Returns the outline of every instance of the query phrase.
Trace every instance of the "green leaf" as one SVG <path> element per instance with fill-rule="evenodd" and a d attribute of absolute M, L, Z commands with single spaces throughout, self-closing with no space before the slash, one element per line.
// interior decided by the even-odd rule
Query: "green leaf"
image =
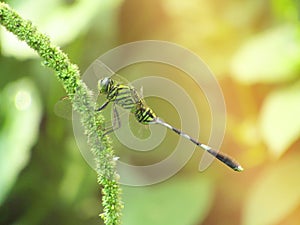
<path fill-rule="evenodd" d="M 201 223 L 198 221 L 203 221 L 210 209 L 213 198 L 213 190 L 211 181 L 206 178 L 192 177 L 188 178 L 172 178 L 165 182 L 156 185 L 145 187 L 123 187 L 123 201 L 126 203 L 123 214 L 123 224 L 125 225 L 129 224 L 158 225 L 164 225 L 168 224 L 177 225 L 187 224 L 185 225 Z"/>
<path fill-rule="evenodd" d="M 116 16 L 114 12 L 118 12 L 114 9 L 121 3 L 121 0 L 103 0 L 99 1 L 87 0 L 81 0 L 73 1 L 73 3 L 68 5 L 64 1 L 56 0 L 46 0 L 42 1 L 30 0 L 25 0 L 21 1 L 16 1 L 11 5 L 26 18 L 31 20 L 33 23 L 42 28 L 43 32 L 47 33 L 54 41 L 60 45 L 68 44 L 80 35 L 82 35 L 87 32 L 89 28 L 93 25 L 93 19 L 99 14 L 105 19 L 102 21 L 97 21 L 99 26 L 107 33 L 114 32 L 113 27 L 116 27 L 111 23 L 115 22 L 114 17 Z M 25 43 L 21 42 L 12 34 L 8 32 L 2 32 L 0 38 L 3 55 L 12 56 L 18 58 L 38 57 Z"/>
<path fill-rule="evenodd" d="M 258 35 L 244 44 L 235 55 L 232 62 L 232 76 L 237 80 L 249 84 L 262 82 L 269 83 L 288 81 L 298 76 L 298 72 L 300 65 L 300 45 L 299 32 L 296 26 L 287 26 L 278 27 Z"/>
<path fill-rule="evenodd" d="M 273 0 L 272 2 L 271 0 L 273 14 L 279 19 L 286 21 L 288 20 L 289 21 L 294 22 L 298 24 L 299 22 L 300 4 L 299 0 Z"/>
<path fill-rule="evenodd" d="M 262 136 L 272 154 L 275 156 L 279 156 L 284 153 L 292 143 L 296 141 L 300 136 L 300 84 L 298 83 L 291 87 L 286 88 L 281 90 L 275 91 L 268 96 L 263 105 L 260 116 L 260 127 L 262 134 Z"/>
<path fill-rule="evenodd" d="M 249 190 L 248 198 L 245 202 L 243 217 L 243 225 L 270 225 L 277 224 L 290 214 L 295 208 L 299 206 L 300 198 L 300 157 L 299 153 L 297 155 L 291 156 L 275 164 L 269 169 L 261 174 Z"/>
<path fill-rule="evenodd" d="M 41 106 L 37 91 L 36 91 L 35 87 L 31 81 L 27 79 L 24 79 L 8 84 L 0 94 L 1 103 L 0 104 L 0 125 L 0 180 L 0 204 L 3 202 L 10 189 L 14 184 L 20 171 L 25 167 L 29 159 L 31 147 L 35 142 L 38 135 L 41 116 Z"/>

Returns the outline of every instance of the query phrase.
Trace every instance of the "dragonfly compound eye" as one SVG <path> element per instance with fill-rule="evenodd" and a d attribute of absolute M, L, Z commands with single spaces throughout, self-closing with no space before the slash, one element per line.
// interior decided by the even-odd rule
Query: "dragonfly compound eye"
<path fill-rule="evenodd" d="M 98 81 L 98 88 L 101 94 L 102 93 L 107 93 L 109 88 L 111 79 L 108 77 L 106 77 Z"/>

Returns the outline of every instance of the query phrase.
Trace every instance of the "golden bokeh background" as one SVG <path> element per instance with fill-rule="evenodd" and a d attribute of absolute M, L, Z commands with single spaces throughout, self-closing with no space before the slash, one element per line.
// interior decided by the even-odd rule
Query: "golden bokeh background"
<path fill-rule="evenodd" d="M 48 34 L 69 56 L 72 61 L 77 64 L 82 72 L 99 56 L 109 50 L 122 44 L 140 40 L 160 40 L 172 42 L 184 47 L 198 55 L 212 70 L 222 89 L 226 103 L 227 123 L 222 151 L 233 156 L 243 165 L 245 172 L 235 173 L 215 160 L 207 170 L 201 173 L 197 169 L 202 152 L 197 151 L 183 169 L 167 181 L 147 187 L 134 187 L 122 186 L 124 204 L 123 225 L 178 225 L 298 225 L 300 220 L 300 106 L 300 4 L 298 0 L 246 0 L 212 1 L 196 0 L 183 1 L 175 0 L 84 0 L 19 0 L 6 1 L 26 18 L 33 21 L 40 30 Z M 0 218 L 0 225 L 77 224 L 102 224 L 98 215 L 101 211 L 101 192 L 96 180 L 96 174 L 83 159 L 75 142 L 71 121 L 58 117 L 53 111 L 55 104 L 66 94 L 53 75 L 53 71 L 41 66 L 41 61 L 35 53 L 1 27 L 0 40 Z M 209 141 L 211 121 L 208 104 L 203 94 L 191 79 L 178 71 L 145 63 L 125 69 L 119 73 L 133 80 L 154 72 L 173 80 L 186 89 L 197 108 L 202 127 L 199 139 L 204 142 Z M 156 162 L 169 155 L 180 138 L 168 130 L 166 138 L 160 147 L 146 155 L 123 148 L 116 138 L 111 134 L 116 152 L 124 160 L 138 165 Z M 148 103 L 157 113 L 171 124 L 180 128 L 180 117 L 172 105 L 160 99 L 149 98 Z M 148 130 L 133 122 L 134 133 L 147 136 Z"/>

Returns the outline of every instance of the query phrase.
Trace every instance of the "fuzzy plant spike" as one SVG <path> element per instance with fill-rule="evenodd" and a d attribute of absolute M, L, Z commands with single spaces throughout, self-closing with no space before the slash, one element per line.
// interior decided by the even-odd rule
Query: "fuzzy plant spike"
<path fill-rule="evenodd" d="M 57 46 L 53 45 L 47 36 L 39 32 L 35 26 L 29 21 L 24 19 L 16 12 L 10 8 L 7 4 L 0 2 L 0 23 L 9 31 L 18 37 L 21 41 L 25 41 L 28 45 L 38 53 L 43 60 L 44 65 L 54 70 L 58 79 L 62 84 L 66 92 L 72 103 L 73 109 L 79 113 L 81 117 L 81 121 L 86 133 L 90 147 L 95 157 L 97 167 L 98 181 L 102 186 L 102 197 L 103 213 L 100 215 L 106 225 L 116 225 L 121 223 L 120 217 L 123 206 L 120 196 L 121 190 L 118 181 L 118 175 L 116 172 L 116 166 L 114 158 L 114 154 L 111 141 L 107 136 L 103 136 L 103 132 L 98 127 L 104 127 L 104 117 L 99 113 L 95 113 L 94 107 L 94 102 L 92 101 L 91 92 L 80 78 L 80 73 L 77 65 L 71 63 L 67 55 L 60 50 Z"/>

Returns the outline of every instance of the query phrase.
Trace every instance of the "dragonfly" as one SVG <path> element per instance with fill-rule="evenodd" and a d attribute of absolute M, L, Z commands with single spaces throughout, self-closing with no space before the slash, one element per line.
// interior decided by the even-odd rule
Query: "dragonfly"
<path fill-rule="evenodd" d="M 176 128 L 164 121 L 156 115 L 154 111 L 148 106 L 145 100 L 139 92 L 132 86 L 128 84 L 124 84 L 110 77 L 105 77 L 99 80 L 97 86 L 98 90 L 101 95 L 106 95 L 106 101 L 99 107 L 95 110 L 99 112 L 106 108 L 112 102 L 114 120 L 113 121 L 113 125 L 110 130 L 105 130 L 105 135 L 121 127 L 121 123 L 119 118 L 119 114 L 116 106 L 120 107 L 131 112 L 135 117 L 138 122 L 145 125 L 158 124 L 163 126 L 169 129 L 175 133 L 186 139 L 190 141 L 194 144 L 210 154 L 229 167 L 234 170 L 239 172 L 243 171 L 243 167 L 236 161 L 231 157 L 223 153 L 219 152 L 215 150 L 209 146 L 200 142 L 194 138 L 179 129 Z"/>

